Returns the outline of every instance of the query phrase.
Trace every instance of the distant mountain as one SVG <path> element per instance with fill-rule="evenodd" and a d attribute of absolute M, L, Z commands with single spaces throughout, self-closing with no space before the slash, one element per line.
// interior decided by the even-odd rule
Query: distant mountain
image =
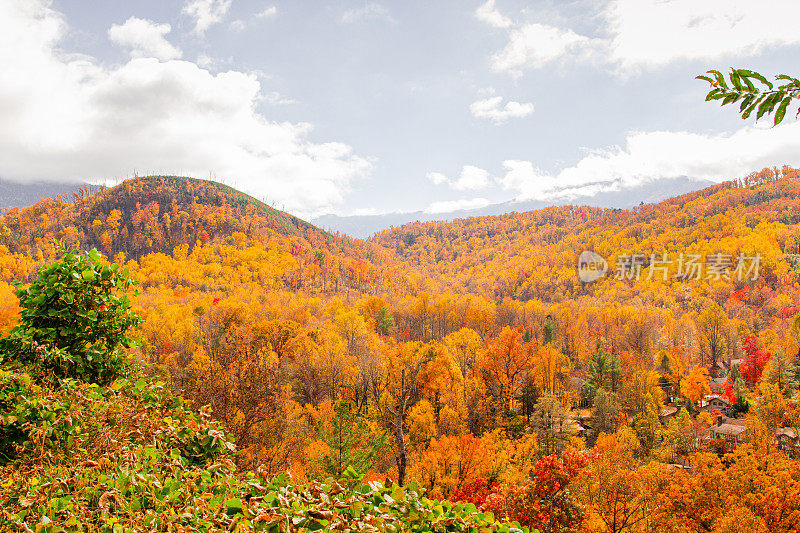
<path fill-rule="evenodd" d="M 60 195 L 69 195 L 88 184 L 81 182 L 37 182 L 23 183 L 0 179 L 0 210 L 16 207 L 22 208 L 30 206 L 45 198 L 51 198 Z"/>
<path fill-rule="evenodd" d="M 421 211 L 406 213 L 391 213 L 380 215 L 345 216 L 325 215 L 310 220 L 312 224 L 330 231 L 337 231 L 353 237 L 366 238 L 379 231 L 417 221 L 421 222 L 434 221 L 449 221 L 460 218 L 505 214 L 511 212 L 524 212 L 552 206 L 569 205 L 583 205 L 596 207 L 628 209 L 641 203 L 654 203 L 713 185 L 711 181 L 693 179 L 685 177 L 676 179 L 659 179 L 631 188 L 599 193 L 593 196 L 569 197 L 547 201 L 512 201 L 489 205 L 482 208 L 441 213 L 428 213 Z"/>

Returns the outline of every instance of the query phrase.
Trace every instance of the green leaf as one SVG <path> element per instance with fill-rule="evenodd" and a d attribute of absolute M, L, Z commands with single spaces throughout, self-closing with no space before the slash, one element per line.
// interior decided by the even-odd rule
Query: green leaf
<path fill-rule="evenodd" d="M 757 92 L 757 90 L 754 85 L 746 74 L 747 71 L 738 70 L 739 74 L 742 81 L 746 84 L 747 90 L 747 91 L 752 92 Z"/>
<path fill-rule="evenodd" d="M 744 90 L 744 86 L 741 81 L 739 75 L 735 69 L 733 69 L 729 75 L 731 82 L 736 90 Z"/>
<path fill-rule="evenodd" d="M 313 520 L 309 520 L 309 521 L 306 525 L 306 526 L 309 531 L 319 531 L 325 528 L 325 525 L 320 522 L 321 521 Z"/>
<path fill-rule="evenodd" d="M 242 513 L 243 508 L 241 498 L 232 498 L 227 500 L 225 504 L 226 504 L 227 512 L 230 515 L 240 513 Z"/>
<path fill-rule="evenodd" d="M 759 104 L 758 109 L 756 120 L 758 120 L 765 114 L 771 111 L 772 107 L 774 106 L 773 102 L 780 98 L 780 93 L 774 93 L 770 95 Z"/>
<path fill-rule="evenodd" d="M 747 119 L 750 115 L 764 98 L 763 94 L 760 96 L 751 104 L 749 106 L 742 114 L 742 119 Z"/>
<path fill-rule="evenodd" d="M 775 113 L 774 120 L 774 125 L 778 125 L 783 119 L 785 115 L 788 106 L 792 100 L 792 96 L 786 96 L 781 103 Z"/>
<path fill-rule="evenodd" d="M 734 102 L 737 101 L 740 96 L 740 95 L 733 93 L 729 93 L 724 99 L 721 105 L 726 105 Z"/>
<path fill-rule="evenodd" d="M 791 82 L 791 84 L 796 86 L 800 86 L 800 80 L 797 79 L 784 74 L 781 74 L 776 77 L 777 80 L 786 80 Z"/>
<path fill-rule="evenodd" d="M 716 83 L 721 87 L 725 89 L 729 88 L 728 87 L 726 83 L 725 78 L 719 71 L 715 70 L 710 70 L 706 72 L 713 74 L 716 80 Z"/>
<path fill-rule="evenodd" d="M 758 80 L 763 84 L 767 86 L 769 90 L 773 90 L 773 84 L 769 81 L 762 75 L 754 71 L 749 71 L 748 69 L 747 74 L 748 76 Z"/>

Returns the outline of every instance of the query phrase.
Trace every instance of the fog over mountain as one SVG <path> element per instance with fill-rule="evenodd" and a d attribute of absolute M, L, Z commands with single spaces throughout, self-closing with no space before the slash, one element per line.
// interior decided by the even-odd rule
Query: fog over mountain
<path fill-rule="evenodd" d="M 45 198 L 51 198 L 63 194 L 69 195 L 73 192 L 89 184 L 80 182 L 31 182 L 23 183 L 7 180 L 0 179 L 0 210 L 3 210 L 14 207 L 25 207 L 30 206 Z"/>
<path fill-rule="evenodd" d="M 377 215 L 365 215 L 343 216 L 330 214 L 310 219 L 311 223 L 321 228 L 332 231 L 338 231 L 353 237 L 366 238 L 382 230 L 416 221 L 450 220 L 478 216 L 497 215 L 512 212 L 521 212 L 539 209 L 550 206 L 575 204 L 601 207 L 626 209 L 642 203 L 652 203 L 707 187 L 714 183 L 707 180 L 700 180 L 685 177 L 677 179 L 658 179 L 635 187 L 598 193 L 592 196 L 568 196 L 560 199 L 543 201 L 532 200 L 520 201 L 511 201 L 489 205 L 481 208 L 440 213 L 429 213 L 425 211 L 389 213 Z"/>

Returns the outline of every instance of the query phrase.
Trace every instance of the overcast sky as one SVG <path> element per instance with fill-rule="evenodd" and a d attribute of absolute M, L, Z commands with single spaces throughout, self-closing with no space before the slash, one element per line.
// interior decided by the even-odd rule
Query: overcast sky
<path fill-rule="evenodd" d="M 515 199 L 546 199 L 564 190 L 592 191 L 632 186 L 650 179 L 686 176 L 720 181 L 775 164 L 800 165 L 800 124 L 792 117 L 776 128 L 739 119 L 734 110 L 703 102 L 708 85 L 693 78 L 709 68 L 747 67 L 771 76 L 784 72 L 798 76 L 800 1 L 780 0 L 440 1 L 353 2 L 214 0 L 156 1 L 0 0 L 0 179 L 118 179 L 139 172 L 215 177 L 303 216 L 425 210 L 437 212 Z"/>

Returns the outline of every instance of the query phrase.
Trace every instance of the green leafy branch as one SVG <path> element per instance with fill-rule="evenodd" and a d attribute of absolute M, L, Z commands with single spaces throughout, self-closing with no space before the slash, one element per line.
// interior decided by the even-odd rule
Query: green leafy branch
<path fill-rule="evenodd" d="M 774 125 L 779 124 L 785 117 L 787 110 L 793 99 L 800 99 L 800 80 L 784 74 L 776 76 L 776 81 L 785 83 L 776 85 L 766 79 L 762 74 L 746 69 L 732 69 L 728 75 L 729 83 L 722 73 L 716 70 L 706 71 L 713 76 L 700 75 L 695 78 L 709 82 L 711 88 L 706 97 L 706 101 L 721 100 L 722 106 L 740 102 L 739 111 L 743 119 L 747 119 L 756 110 L 756 121 L 765 115 L 770 115 L 774 113 Z M 796 115 L 800 115 L 799 108 Z"/>

